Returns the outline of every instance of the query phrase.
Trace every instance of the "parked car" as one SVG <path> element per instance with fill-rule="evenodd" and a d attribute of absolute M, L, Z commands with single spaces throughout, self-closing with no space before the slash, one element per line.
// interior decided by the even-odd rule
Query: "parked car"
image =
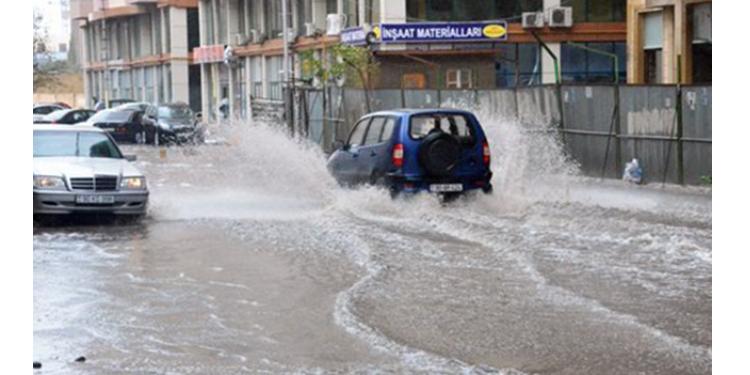
<path fill-rule="evenodd" d="M 66 124 L 75 124 L 87 121 L 90 117 L 96 113 L 96 111 L 84 109 L 61 109 L 43 116 L 33 123 Z"/>
<path fill-rule="evenodd" d="M 157 130 L 160 142 L 171 142 L 182 143 L 186 142 L 197 143 L 204 143 L 205 129 L 198 121 L 196 116 L 188 105 L 184 103 L 168 103 L 157 107 Z"/>
<path fill-rule="evenodd" d="M 53 104 L 47 103 L 43 104 L 39 104 L 34 104 L 33 109 L 33 121 L 35 122 L 41 120 L 43 116 L 51 113 L 58 110 L 67 109 L 59 104 Z"/>
<path fill-rule="evenodd" d="M 329 158 L 328 167 L 335 178 L 343 185 L 374 184 L 386 186 L 392 193 L 428 191 L 443 194 L 455 194 L 478 188 L 487 193 L 492 192 L 490 161 L 490 151 L 487 139 L 479 122 L 473 114 L 467 111 L 443 109 L 406 109 L 372 113 L 361 118 L 354 126 L 346 142 L 338 140 L 335 151 Z"/>
<path fill-rule="evenodd" d="M 107 109 L 98 112 L 84 123 L 87 125 L 94 126 L 109 132 L 115 141 L 119 143 L 131 143 L 142 144 L 154 142 L 155 124 L 152 120 L 145 118 L 144 113 L 140 111 L 130 110 Z"/>
<path fill-rule="evenodd" d="M 33 180 L 33 214 L 69 214 L 79 212 L 106 212 L 122 215 L 143 215 L 146 211 L 149 193 L 144 175 L 129 162 L 136 158 L 124 156 L 110 136 L 99 128 L 82 125 L 65 126 L 45 125 L 34 125 L 33 144 L 34 161 Z"/>

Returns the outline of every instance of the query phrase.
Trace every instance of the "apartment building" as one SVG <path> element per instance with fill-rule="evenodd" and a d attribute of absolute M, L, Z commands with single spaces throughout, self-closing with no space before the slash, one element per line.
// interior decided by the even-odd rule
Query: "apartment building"
<path fill-rule="evenodd" d="M 628 6 L 628 83 L 638 84 L 647 83 L 683 84 L 700 83 L 711 83 L 712 69 L 711 0 L 630 0 Z"/>
<path fill-rule="evenodd" d="M 191 49 L 198 45 L 198 0 L 71 0 L 71 17 L 75 25 L 73 32 L 79 33 L 84 79 L 84 89 L 89 105 L 94 106 L 94 98 L 107 102 L 119 99 L 129 99 L 154 103 L 161 103 L 177 101 L 188 103 L 195 108 L 200 108 L 200 74 L 197 68 L 190 69 Z"/>

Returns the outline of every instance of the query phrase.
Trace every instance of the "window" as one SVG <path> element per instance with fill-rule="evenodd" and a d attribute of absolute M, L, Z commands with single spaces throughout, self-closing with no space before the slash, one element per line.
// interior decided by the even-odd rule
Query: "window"
<path fill-rule="evenodd" d="M 227 0 L 216 0 L 217 11 L 216 13 L 218 17 L 216 21 L 218 26 L 218 36 L 217 44 L 227 44 L 228 40 L 227 35 Z"/>
<path fill-rule="evenodd" d="M 469 89 L 473 87 L 472 78 L 472 71 L 468 69 L 448 69 L 446 72 L 446 87 L 450 89 Z"/>
<path fill-rule="evenodd" d="M 348 143 L 349 146 L 358 146 L 362 144 L 366 129 L 369 122 L 371 118 L 366 118 L 357 123 L 354 128 L 349 138 Z"/>
<path fill-rule="evenodd" d="M 277 0 L 264 0 L 265 29 L 268 36 L 271 39 L 280 37 L 282 30 L 282 13 L 281 2 Z"/>
<path fill-rule="evenodd" d="M 366 0 L 366 9 L 365 22 L 366 22 L 372 25 L 380 23 L 380 12 L 381 0 Z"/>
<path fill-rule="evenodd" d="M 344 0 L 344 13 L 346 16 L 346 27 L 353 27 L 359 25 L 359 0 Z"/>
<path fill-rule="evenodd" d="M 543 7 L 543 0 L 407 0 L 407 20 L 412 22 L 429 21 L 476 21 L 509 18 L 520 16 L 523 11 L 541 11 Z"/>
<path fill-rule="evenodd" d="M 574 22 L 625 22 L 626 0 L 571 0 L 568 4 L 573 7 L 573 14 Z"/>
<path fill-rule="evenodd" d="M 380 141 L 381 142 L 389 141 L 390 140 L 392 136 L 395 123 L 395 119 L 391 117 L 388 117 L 384 125 L 383 130 L 381 134 Z"/>
<path fill-rule="evenodd" d="M 652 12 L 643 16 L 644 36 L 643 34 L 644 62 L 644 81 L 647 83 L 662 83 L 662 49 L 663 37 L 662 32 L 663 20 L 663 16 L 661 12 Z"/>
<path fill-rule="evenodd" d="M 372 145 L 380 143 L 381 134 L 383 130 L 383 126 L 385 119 L 384 117 L 374 117 L 371 122 L 367 133 L 365 138 L 364 145 Z"/>
<path fill-rule="evenodd" d="M 474 144 L 474 137 L 472 128 L 467 125 L 468 121 L 464 115 L 454 114 L 447 114 L 438 113 L 432 114 L 411 116 L 410 124 L 410 135 L 413 139 L 418 140 L 423 138 L 429 134 L 435 132 L 441 132 L 446 133 L 458 138 L 461 143 L 468 145 Z"/>
<path fill-rule="evenodd" d="M 613 81 L 615 72 L 612 58 L 568 43 L 563 43 L 561 46 L 561 73 L 563 82 L 605 82 L 609 83 Z M 616 73 L 619 77 L 619 81 L 626 81 L 626 52 L 625 43 L 618 42 L 612 43 L 581 43 L 583 46 L 593 48 L 602 52 L 613 53 L 618 56 L 618 65 Z"/>

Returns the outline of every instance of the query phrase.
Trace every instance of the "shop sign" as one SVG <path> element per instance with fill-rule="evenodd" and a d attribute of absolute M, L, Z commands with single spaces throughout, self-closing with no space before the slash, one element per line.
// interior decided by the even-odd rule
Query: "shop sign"
<path fill-rule="evenodd" d="M 225 49 L 223 45 L 211 45 L 207 46 L 194 47 L 193 54 L 194 62 L 199 63 L 209 63 L 220 62 L 224 61 L 225 57 Z"/>
<path fill-rule="evenodd" d="M 435 42 L 439 43 L 454 42 L 494 42 L 507 40 L 507 21 L 491 21 L 489 22 L 476 22 L 420 23 L 381 24 L 379 28 L 379 38 L 382 43 L 431 43 Z"/>

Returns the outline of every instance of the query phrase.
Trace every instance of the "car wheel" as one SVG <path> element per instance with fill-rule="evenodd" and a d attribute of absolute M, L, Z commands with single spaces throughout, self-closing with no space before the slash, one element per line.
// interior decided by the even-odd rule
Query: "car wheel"
<path fill-rule="evenodd" d="M 482 187 L 483 194 L 484 193 L 488 195 L 491 195 L 493 192 L 493 185 L 491 184 L 486 185 L 488 186 Z"/>

